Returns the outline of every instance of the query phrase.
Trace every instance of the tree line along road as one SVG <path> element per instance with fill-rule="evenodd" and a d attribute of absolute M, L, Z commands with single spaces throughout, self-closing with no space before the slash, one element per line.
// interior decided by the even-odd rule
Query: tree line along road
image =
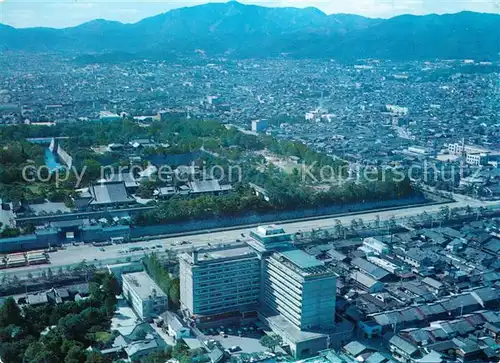
<path fill-rule="evenodd" d="M 223 231 L 202 231 L 198 233 L 155 239 L 139 242 L 105 246 L 104 249 L 90 245 L 70 246 L 56 252 L 50 253 L 51 264 L 47 265 L 28 266 L 3 270 L 0 274 L 15 275 L 21 279 L 29 274 L 37 274 L 50 268 L 54 271 L 60 267 L 75 267 L 83 261 L 103 267 L 109 264 L 131 261 L 138 261 L 147 253 L 164 251 L 165 249 L 180 250 L 225 244 L 233 243 L 237 240 L 244 241 L 251 227 L 247 226 Z M 458 201 L 436 205 L 428 205 L 379 211 L 371 211 L 364 213 L 354 213 L 340 216 L 301 221 L 283 222 L 277 221 L 288 233 L 307 232 L 314 230 L 333 229 L 339 222 L 345 227 L 349 227 L 353 219 L 362 220 L 365 224 L 374 223 L 377 219 L 382 223 L 393 218 L 398 224 L 403 224 L 411 217 L 416 217 L 425 213 L 436 219 L 443 207 L 456 208 L 464 208 L 468 205 L 473 208 L 481 207 L 498 210 L 500 206 L 500 201 L 486 202 L 475 200 L 469 200 L 464 198 Z M 145 248 L 145 250 L 123 253 L 130 248 L 139 246 Z M 188 245 L 178 245 L 183 240 L 189 241 Z M 161 248 L 155 249 L 159 244 Z"/>

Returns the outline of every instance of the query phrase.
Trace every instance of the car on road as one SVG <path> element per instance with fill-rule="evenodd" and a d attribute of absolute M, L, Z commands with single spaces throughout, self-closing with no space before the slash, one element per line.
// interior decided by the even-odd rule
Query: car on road
<path fill-rule="evenodd" d="M 100 247 L 102 248 L 98 249 L 101 251 L 105 251 L 105 248 Z"/>
<path fill-rule="evenodd" d="M 180 244 L 181 245 L 191 244 L 191 242 L 187 241 L 183 240 L 185 241 L 181 241 Z"/>

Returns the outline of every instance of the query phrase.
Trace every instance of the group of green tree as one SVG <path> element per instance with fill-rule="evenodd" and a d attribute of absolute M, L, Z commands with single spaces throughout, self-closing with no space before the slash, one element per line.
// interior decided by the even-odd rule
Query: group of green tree
<path fill-rule="evenodd" d="M 216 216 L 225 216 L 236 215 L 248 212 L 264 211 L 269 210 L 269 206 L 267 202 L 253 194 L 247 187 L 245 190 L 219 196 L 209 195 L 191 199 L 187 199 L 182 197 L 175 197 L 165 202 L 160 203 L 156 209 L 148 212 L 137 215 L 134 220 L 134 223 L 140 225 L 148 225 L 161 224 L 196 219 L 210 218 Z"/>
<path fill-rule="evenodd" d="M 79 155 L 75 159 L 80 173 L 85 167 L 83 186 L 101 177 L 101 167 L 111 161 L 115 167 L 128 162 L 120 156 L 110 158 L 90 152 L 90 146 L 104 145 L 112 143 L 126 143 L 136 138 L 152 138 L 163 145 L 155 149 L 146 148 L 145 154 L 171 154 L 195 151 L 199 152 L 201 147 L 213 154 L 202 157 L 199 161 L 208 165 L 215 164 L 228 168 L 236 163 L 242 170 L 242 179 L 232 183 L 235 187 L 232 193 L 222 196 L 205 196 L 193 199 L 175 198 L 159 204 L 156 210 L 138 216 L 135 223 L 147 225 L 193 219 L 240 215 L 247 213 L 318 207 L 367 201 L 402 198 L 412 193 L 409 180 L 395 181 L 390 177 L 370 182 L 342 182 L 320 191 L 304 179 L 304 172 L 299 165 L 290 174 L 268 163 L 263 169 L 258 166 L 267 162 L 256 152 L 265 150 L 283 158 L 295 157 L 308 166 L 310 175 L 326 177 L 346 177 L 345 162 L 314 151 L 300 142 L 279 140 L 273 137 L 247 134 L 232 127 L 227 127 L 215 121 L 185 120 L 171 120 L 167 122 L 154 122 L 145 129 L 129 119 L 111 122 L 91 122 L 84 124 L 63 124 L 48 128 L 23 125 L 0 129 L 2 143 L 8 143 L 10 152 L 0 153 L 0 170 L 10 169 L 0 175 L 0 197 L 5 196 L 13 200 L 27 200 L 41 197 L 53 201 L 63 201 L 70 205 L 76 177 L 74 173 L 70 174 L 68 180 L 56 188 L 53 180 L 43 186 L 24 185 L 18 178 L 20 173 L 16 166 L 32 158 L 39 160 L 44 150 L 37 145 L 10 147 L 11 143 L 31 137 L 65 136 L 70 138 L 64 141 L 64 147 Z M 152 198 L 156 188 L 163 185 L 158 181 L 147 181 L 140 186 L 138 195 L 145 198 Z M 248 187 L 249 181 L 267 189 L 269 201 L 258 199 Z M 320 170 L 326 170 L 326 175 L 321 175 Z M 6 231 L 10 235 L 17 231 Z M 8 179 L 2 183 L 2 176 Z"/>
<path fill-rule="evenodd" d="M 171 310 L 175 310 L 179 307 L 180 291 L 179 279 L 171 277 L 162 260 L 158 258 L 156 254 L 153 253 L 143 258 L 143 264 L 148 274 L 156 283 L 169 298 L 169 306 Z"/>
<path fill-rule="evenodd" d="M 346 205 L 364 202 L 400 199 L 408 196 L 413 192 L 408 177 L 400 181 L 389 180 L 364 183 L 346 182 L 338 186 L 332 186 L 329 190 L 318 191 L 303 185 L 294 182 L 289 179 L 271 178 L 258 179 L 265 182 L 258 184 L 267 190 L 269 202 L 258 196 L 247 184 L 238 184 L 231 193 L 219 196 L 207 195 L 189 199 L 181 197 L 175 197 L 165 202 L 160 203 L 156 209 L 137 215 L 133 222 L 138 225 L 146 225 L 163 224 L 188 220 L 203 219 L 222 217 L 240 216 L 250 213 L 256 213 L 324 207 L 335 205 Z"/>
<path fill-rule="evenodd" d="M 44 151 L 40 146 L 29 143 L 25 141 L 12 140 L 12 142 L 6 143 L 0 135 L 0 199 L 17 201 L 26 198 L 33 198 L 37 195 L 31 191 L 27 186 L 27 182 L 23 177 L 23 169 L 29 165 L 42 165 L 44 161 Z M 1 128 L 2 130 L 8 128 Z"/>
<path fill-rule="evenodd" d="M 175 346 L 171 347 L 171 346 L 166 347 L 164 350 L 156 351 L 141 359 L 141 363 L 164 363 L 171 359 L 175 359 L 181 363 L 188 363 L 204 361 L 208 361 L 207 359 L 203 360 L 203 353 L 200 349 L 190 350 L 187 345 L 179 341 Z"/>
<path fill-rule="evenodd" d="M 0 357 L 4 363 L 107 363 L 111 361 L 96 351 L 87 351 L 88 346 L 98 346 L 103 343 L 99 338 L 99 333 L 109 331 L 111 319 L 114 313 L 116 304 L 116 295 L 121 293 L 121 289 L 115 278 L 109 274 L 95 274 L 89 284 L 90 295 L 88 299 L 67 302 L 59 304 L 46 304 L 38 306 L 32 306 L 26 305 L 20 308 L 13 298 L 8 298 L 0 308 Z M 41 334 L 46 328 L 50 329 L 48 333 Z"/>

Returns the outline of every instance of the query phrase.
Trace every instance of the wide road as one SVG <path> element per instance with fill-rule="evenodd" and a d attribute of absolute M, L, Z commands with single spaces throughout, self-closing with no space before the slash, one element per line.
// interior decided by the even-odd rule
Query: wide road
<path fill-rule="evenodd" d="M 51 268 L 54 273 L 61 267 L 75 266 L 83 261 L 101 266 L 122 262 L 139 260 L 147 253 L 164 251 L 165 249 L 182 250 L 220 244 L 234 243 L 238 240 L 246 240 L 251 227 L 236 228 L 236 229 L 221 231 L 200 231 L 200 233 L 182 237 L 177 236 L 146 241 L 107 246 L 101 248 L 90 245 L 69 246 L 65 249 L 50 253 L 51 265 L 28 266 L 0 271 L 0 276 L 4 273 L 11 275 L 17 275 L 20 279 L 29 273 L 38 274 L 44 269 Z M 291 233 L 311 231 L 313 229 L 328 229 L 333 228 L 338 220 L 345 226 L 350 226 L 352 219 L 363 219 L 365 224 L 375 221 L 378 216 L 382 222 L 394 216 L 399 223 L 410 217 L 414 217 L 425 212 L 431 215 L 439 212 L 440 208 L 446 205 L 451 208 L 469 205 L 474 208 L 482 206 L 493 208 L 500 207 L 500 201 L 492 202 L 484 202 L 461 196 L 456 196 L 457 201 L 444 204 L 420 206 L 394 210 L 374 211 L 313 220 L 278 223 Z M 132 247 L 146 247 L 144 251 L 127 252 Z M 189 241 L 189 244 L 180 244 L 181 241 Z"/>

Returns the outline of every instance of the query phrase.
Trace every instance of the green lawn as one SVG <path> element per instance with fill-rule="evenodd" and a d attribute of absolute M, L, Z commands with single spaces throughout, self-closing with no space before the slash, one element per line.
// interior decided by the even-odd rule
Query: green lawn
<path fill-rule="evenodd" d="M 105 343 L 112 337 L 112 334 L 108 332 L 102 331 L 101 332 L 97 332 L 95 333 L 95 337 L 96 341 L 100 342 Z"/>

